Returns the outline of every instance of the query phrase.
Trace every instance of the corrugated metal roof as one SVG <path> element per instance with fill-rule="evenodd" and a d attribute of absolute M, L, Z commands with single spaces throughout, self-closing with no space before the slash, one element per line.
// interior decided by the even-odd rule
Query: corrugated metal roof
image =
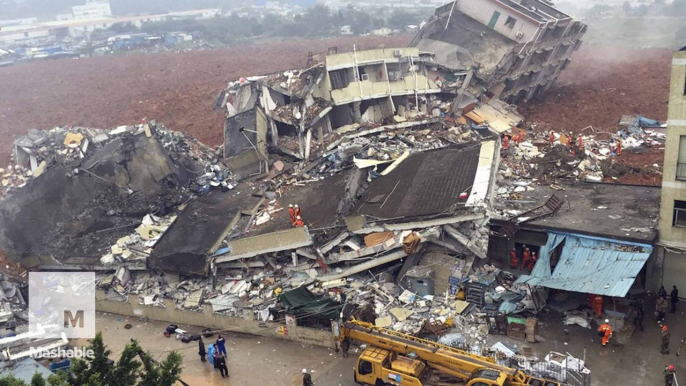
<path fill-rule="evenodd" d="M 632 286 L 636 277 L 652 253 L 653 247 L 649 245 L 624 242 L 600 238 L 586 237 L 578 235 L 549 233 L 548 245 L 542 247 L 540 257 L 531 275 L 526 275 L 519 278 L 516 282 L 562 290 L 616 297 L 624 297 Z M 549 253 L 564 240 L 564 244 L 560 259 L 551 275 Z"/>
<path fill-rule="evenodd" d="M 11 365 L 7 365 L 0 369 L 0 375 L 5 376 L 12 375 L 28 384 L 30 383 L 34 373 L 40 373 L 45 379 L 53 373 L 50 370 L 44 367 L 32 358 L 23 358 Z"/>

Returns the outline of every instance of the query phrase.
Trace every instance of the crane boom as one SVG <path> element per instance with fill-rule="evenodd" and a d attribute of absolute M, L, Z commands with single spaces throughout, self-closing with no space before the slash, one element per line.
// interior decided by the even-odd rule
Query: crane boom
<path fill-rule="evenodd" d="M 435 342 L 422 339 L 383 328 L 377 327 L 371 324 L 352 320 L 341 325 L 339 340 L 343 341 L 347 339 L 352 340 L 399 355 L 415 357 L 423 362 L 429 367 L 467 381 L 474 379 L 475 375 L 488 375 L 491 382 L 471 382 L 468 384 L 505 385 L 517 386 L 532 385 L 559 386 L 558 382 L 533 378 L 522 371 L 497 364 L 494 358 L 481 356 Z"/>

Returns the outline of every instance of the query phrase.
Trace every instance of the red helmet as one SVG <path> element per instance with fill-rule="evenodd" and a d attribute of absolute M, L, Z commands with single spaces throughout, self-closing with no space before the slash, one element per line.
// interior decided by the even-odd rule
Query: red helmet
<path fill-rule="evenodd" d="M 667 331 L 668 329 L 669 328 L 665 325 L 662 327 L 662 331 Z"/>
<path fill-rule="evenodd" d="M 674 365 L 669 365 L 668 368 L 669 371 L 674 371 L 675 369 Z"/>

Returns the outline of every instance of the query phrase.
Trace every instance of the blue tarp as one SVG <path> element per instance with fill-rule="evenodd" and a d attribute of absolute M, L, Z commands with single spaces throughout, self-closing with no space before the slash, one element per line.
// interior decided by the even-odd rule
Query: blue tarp
<path fill-rule="evenodd" d="M 531 274 L 521 276 L 516 282 L 550 288 L 583 293 L 589 293 L 607 296 L 620 297 L 625 297 L 634 282 L 636 277 L 647 261 L 653 249 L 651 245 L 625 242 L 602 238 L 589 237 L 580 235 L 555 233 L 549 232 L 548 242 L 542 247 L 539 259 Z M 560 258 L 552 274 L 550 270 L 550 254 L 563 240 L 564 242 Z"/>

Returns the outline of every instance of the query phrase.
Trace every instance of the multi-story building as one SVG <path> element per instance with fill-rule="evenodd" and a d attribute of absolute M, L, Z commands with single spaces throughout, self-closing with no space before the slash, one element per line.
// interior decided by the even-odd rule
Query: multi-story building
<path fill-rule="evenodd" d="M 74 19 L 99 19 L 112 16 L 112 13 L 109 0 L 87 0 L 86 4 L 72 7 Z"/>
<path fill-rule="evenodd" d="M 546 90 L 553 84 L 560 72 L 568 65 L 570 56 L 580 45 L 587 26 L 554 8 L 544 0 L 457 0 L 438 8 L 433 16 L 410 43 L 421 50 L 435 53 L 437 64 L 462 73 L 472 86 L 468 93 L 479 94 L 484 90 L 508 102 L 515 102 L 531 98 L 538 93 Z"/>
<path fill-rule="evenodd" d="M 667 128 L 661 199 L 660 226 L 659 224 L 660 242 L 664 255 L 663 284 L 667 288 L 676 285 L 681 288 L 686 288 L 686 46 L 673 54 Z"/>

